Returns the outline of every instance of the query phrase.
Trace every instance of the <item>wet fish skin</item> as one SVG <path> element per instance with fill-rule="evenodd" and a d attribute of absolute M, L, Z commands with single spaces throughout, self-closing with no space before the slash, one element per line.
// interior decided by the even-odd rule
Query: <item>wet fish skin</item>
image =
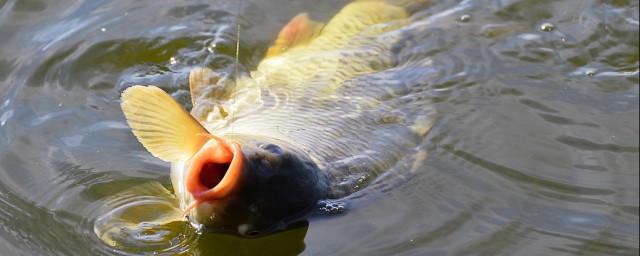
<path fill-rule="evenodd" d="M 372 179 L 415 151 L 416 144 L 430 128 L 432 123 L 426 119 L 427 110 L 411 110 L 411 116 L 396 109 L 403 101 L 382 95 L 396 96 L 382 88 L 365 89 L 363 94 L 348 94 L 361 90 L 347 83 L 356 77 L 386 70 L 392 67 L 391 45 L 399 40 L 398 33 L 390 33 L 383 37 L 376 36 L 407 24 L 407 14 L 403 8 L 376 1 L 358 1 L 347 6 L 325 26 L 321 23 L 304 21 L 308 16 L 298 16 L 291 22 L 301 22 L 301 27 L 280 33 L 296 40 L 294 44 L 276 40 L 276 46 L 251 74 L 237 77 L 235 81 L 221 79 L 212 69 L 196 68 L 189 74 L 193 108 L 190 115 L 169 96 L 157 87 L 134 86 L 124 91 L 122 107 L 128 122 L 137 138 L 154 156 L 171 163 L 171 181 L 183 212 L 193 225 L 209 230 L 233 232 L 245 236 L 259 236 L 281 229 L 310 211 L 319 200 L 343 197 L 359 189 Z M 295 35 L 300 28 L 314 31 L 300 40 Z M 383 15 L 373 15 L 379 11 L 384 11 Z M 383 79 L 386 86 L 393 84 Z"/>
<path fill-rule="evenodd" d="M 189 215 L 189 219 L 210 231 L 228 231 L 245 236 L 252 237 L 270 233 L 284 228 L 291 222 L 299 218 L 304 209 L 308 209 L 318 201 L 327 198 L 330 190 L 328 179 L 313 161 L 304 154 L 269 143 L 259 142 L 254 139 L 235 138 L 241 145 L 246 161 L 246 166 L 243 171 L 242 178 L 238 180 L 239 186 L 232 195 L 219 200 L 206 201 L 198 205 Z"/>
<path fill-rule="evenodd" d="M 194 119 L 167 94 L 156 86 L 133 86 L 124 91 L 122 97 L 122 108 L 133 132 L 146 149 L 155 156 L 172 163 L 171 180 L 184 213 L 178 219 L 187 214 L 192 225 L 208 230 L 232 232 L 247 236 L 256 236 L 284 228 L 320 200 L 329 197 L 330 189 L 328 177 L 306 153 L 295 146 L 275 138 L 235 134 L 226 139 L 209 133 L 199 122 Z"/>

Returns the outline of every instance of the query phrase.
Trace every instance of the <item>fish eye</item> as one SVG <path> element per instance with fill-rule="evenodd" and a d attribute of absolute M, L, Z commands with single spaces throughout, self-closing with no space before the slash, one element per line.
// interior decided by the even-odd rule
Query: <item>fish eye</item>
<path fill-rule="evenodd" d="M 274 144 L 265 144 L 261 145 L 261 148 L 273 154 L 280 155 L 284 154 L 283 153 L 283 150 L 278 146 Z"/>

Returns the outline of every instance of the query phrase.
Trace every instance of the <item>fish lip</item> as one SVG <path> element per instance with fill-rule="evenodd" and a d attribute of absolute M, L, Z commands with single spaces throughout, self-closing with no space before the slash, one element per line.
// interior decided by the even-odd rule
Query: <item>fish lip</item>
<path fill-rule="evenodd" d="M 238 187 L 246 162 L 245 158 L 240 146 L 237 142 L 228 142 L 223 139 L 213 135 L 207 134 L 203 136 L 211 138 L 194 156 L 191 161 L 187 170 L 186 183 L 186 189 L 196 200 L 186 207 L 182 215 L 184 216 L 189 211 L 201 203 L 207 201 L 219 200 L 227 197 Z M 204 165 L 210 163 L 229 165 L 223 177 L 214 187 L 210 188 L 202 183 L 200 176 Z"/>

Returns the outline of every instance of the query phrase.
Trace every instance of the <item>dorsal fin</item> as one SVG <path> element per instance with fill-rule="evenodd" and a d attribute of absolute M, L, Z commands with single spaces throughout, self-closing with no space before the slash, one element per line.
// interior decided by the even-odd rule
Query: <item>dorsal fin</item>
<path fill-rule="evenodd" d="M 182 107 L 182 106 L 160 88 L 153 86 L 144 86 L 136 85 L 127 89 L 122 93 L 121 100 L 121 107 L 128 123 L 134 134 L 147 150 L 156 157 L 168 162 L 176 162 L 190 159 L 201 147 L 207 140 L 204 136 L 197 136 L 198 133 L 209 133 L 206 129 L 187 112 Z"/>
<path fill-rule="evenodd" d="M 267 51 L 265 58 L 268 58 L 282 53 L 298 45 L 306 44 L 319 35 L 325 24 L 310 20 L 310 19 L 307 13 L 300 13 L 289 21 L 283 28 L 272 46 Z"/>

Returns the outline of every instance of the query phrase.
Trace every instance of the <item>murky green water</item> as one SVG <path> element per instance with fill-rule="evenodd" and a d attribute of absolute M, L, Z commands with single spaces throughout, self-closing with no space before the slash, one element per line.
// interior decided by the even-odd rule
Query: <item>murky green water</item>
<path fill-rule="evenodd" d="M 224 71 L 234 64 L 237 1 L 146 1 L 0 0 L 0 255 L 78 255 L 176 253 L 210 255 L 269 254 L 348 255 L 354 254 L 393 255 L 638 255 L 639 251 L 639 26 L 638 1 L 528 1 L 524 0 L 464 1 L 436 1 L 411 27 L 396 56 L 402 65 L 392 77 L 421 86 L 438 112 L 435 125 L 420 145 L 430 153 L 418 166 L 417 174 L 399 185 L 394 171 L 347 199 L 351 210 L 342 216 L 310 218 L 309 224 L 263 238 L 249 239 L 217 234 L 198 234 L 186 224 L 174 223 L 168 230 L 133 233 L 115 246 L 105 244 L 94 233 L 94 224 L 105 212 L 105 204 L 121 190 L 153 180 L 169 186 L 168 165 L 148 154 L 132 135 L 119 108 L 120 90 L 134 84 L 158 84 L 188 105 L 188 70 L 205 62 Z M 282 26 L 299 12 L 309 12 L 315 19 L 327 20 L 348 1 L 244 1 L 241 6 L 241 63 L 245 69 L 254 68 Z M 123 200 L 154 202 L 160 198 L 127 198 Z"/>

